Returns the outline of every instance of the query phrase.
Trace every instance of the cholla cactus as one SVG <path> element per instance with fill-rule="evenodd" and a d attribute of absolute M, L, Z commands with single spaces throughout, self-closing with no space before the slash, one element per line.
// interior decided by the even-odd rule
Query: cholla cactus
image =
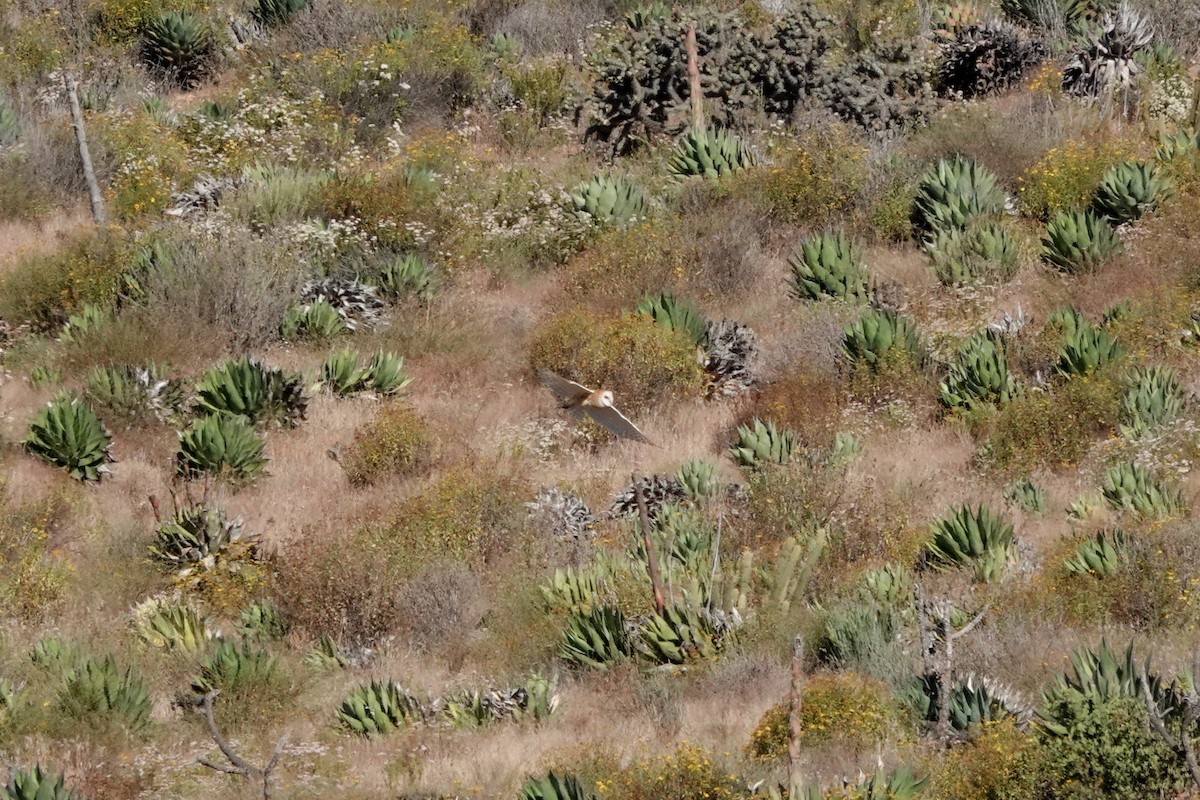
<path fill-rule="evenodd" d="M 1064 71 L 1062 84 L 1063 90 L 1074 95 L 1090 97 L 1110 97 L 1134 89 L 1142 68 L 1135 57 L 1153 41 L 1153 31 L 1147 19 L 1126 2 L 1122 2 L 1116 12 L 1105 15 L 1098 32 L 1091 35 L 1089 46 L 1077 53 Z"/>
<path fill-rule="evenodd" d="M 754 367 L 759 351 L 756 333 L 749 326 L 736 322 L 722 319 L 708 322 L 705 335 L 704 368 L 710 378 L 709 395 L 729 397 L 747 393 L 758 385 Z"/>
<path fill-rule="evenodd" d="M 544 522 L 555 538 L 564 541 L 590 541 L 594 536 L 593 528 L 596 519 L 584 500 L 572 492 L 565 492 L 556 487 L 543 487 L 539 489 L 536 500 L 525 504 L 531 515 Z"/>
<path fill-rule="evenodd" d="M 943 59 L 939 69 L 939 82 L 942 93 L 965 98 L 987 95 L 1008 89 L 1020 81 L 1024 74 L 1040 60 L 1043 53 L 1041 46 L 1036 42 L 1027 38 L 1013 26 L 1000 22 L 984 22 L 965 25 L 953 31 L 941 47 Z"/>

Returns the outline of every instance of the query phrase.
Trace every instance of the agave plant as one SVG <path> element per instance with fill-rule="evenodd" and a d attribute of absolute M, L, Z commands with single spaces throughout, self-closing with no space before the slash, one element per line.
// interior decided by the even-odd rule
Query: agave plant
<path fill-rule="evenodd" d="M 359 686 L 348 695 L 336 712 L 336 718 L 346 728 L 356 734 L 368 737 L 383 734 L 418 723 L 425 718 L 425 710 L 423 704 L 394 681 L 374 681 Z"/>
<path fill-rule="evenodd" d="M 596 176 L 590 180 L 580 183 L 569 194 L 571 209 L 578 218 L 608 224 L 623 225 L 646 216 L 647 200 L 642 189 L 623 177 Z"/>
<path fill-rule="evenodd" d="M 869 571 L 863 577 L 865 593 L 883 607 L 897 610 L 907 609 L 911 604 L 914 586 L 912 573 L 903 565 L 889 563 L 880 568 Z"/>
<path fill-rule="evenodd" d="M 1170 489 L 1149 469 L 1134 462 L 1118 462 L 1106 471 L 1105 478 L 1101 491 L 1106 502 L 1114 509 L 1129 511 L 1139 516 L 1161 518 L 1175 515 L 1183 509 L 1184 501 L 1180 491 Z"/>
<path fill-rule="evenodd" d="M 1108 168 L 1094 196 L 1092 206 L 1096 213 L 1106 218 L 1114 225 L 1136 220 L 1149 211 L 1169 195 L 1173 181 L 1153 162 L 1126 161 Z"/>
<path fill-rule="evenodd" d="M 61 393 L 37 413 L 31 422 L 29 432 L 22 441 L 25 448 L 49 463 L 67 471 L 70 476 L 82 481 L 99 481 L 104 476 L 113 473 L 108 465 L 114 460 L 111 453 L 112 437 L 99 418 L 77 398 Z"/>
<path fill-rule="evenodd" d="M 861 800 L 917 800 L 924 795 L 924 790 L 929 778 L 919 777 L 907 766 L 901 766 L 890 772 L 886 771 L 881 767 L 869 776 L 862 777 L 856 782 L 843 781 L 843 789 L 848 797 L 861 798 Z M 793 800 L 810 800 L 802 797 Z M 819 790 L 815 795 L 820 796 Z"/>
<path fill-rule="evenodd" d="M 228 641 L 221 641 L 201 666 L 200 672 L 192 680 L 192 689 L 199 695 L 218 690 L 231 694 L 253 690 L 269 683 L 274 677 L 276 670 L 276 660 L 266 651 L 248 642 L 243 643 L 240 647 Z"/>
<path fill-rule="evenodd" d="M 529 778 L 522 789 L 522 800 L 595 800 L 595 797 L 586 793 L 578 779 L 571 775 L 557 775 L 552 770 L 544 778 Z"/>
<path fill-rule="evenodd" d="M 1149 658 L 1140 666 L 1135 663 L 1132 641 L 1122 657 L 1110 649 L 1103 638 L 1098 649 L 1080 648 L 1071 654 L 1072 673 L 1060 673 L 1050 687 L 1042 694 L 1043 708 L 1038 714 L 1043 727 L 1052 734 L 1065 735 L 1069 732 L 1055 715 L 1055 707 L 1065 699 L 1072 696 L 1084 698 L 1095 706 L 1117 698 L 1142 699 L 1144 688 L 1149 689 L 1150 694 L 1160 707 L 1164 707 L 1167 692 L 1159 677 L 1151 673 Z M 1149 684 L 1143 688 L 1138 672 L 1144 670 Z"/>
<path fill-rule="evenodd" d="M 246 356 L 236 360 L 229 360 L 205 373 L 196 386 L 196 411 L 201 414 L 238 415 L 256 424 L 272 421 L 294 428 L 304 417 L 308 402 L 303 388 L 303 377 L 299 374 L 288 374 L 278 369 L 266 367 Z"/>
<path fill-rule="evenodd" d="M 283 25 L 290 21 L 295 15 L 309 6 L 309 0 L 257 0 L 251 12 L 254 19 L 262 25 L 270 27 Z"/>
<path fill-rule="evenodd" d="M 966 680 L 954 683 L 949 692 L 949 717 L 952 730 L 962 734 L 974 735 L 986 723 L 1012 718 L 1019 724 L 1026 724 L 1032 716 L 1032 709 L 1020 695 L 990 679 L 968 674 Z M 936 679 L 930 675 L 915 681 L 905 694 L 905 698 L 926 722 L 937 722 L 937 696 L 939 691 Z"/>
<path fill-rule="evenodd" d="M 1062 89 L 1071 94 L 1088 97 L 1110 97 L 1135 88 L 1142 69 L 1137 55 L 1153 42 L 1153 31 L 1147 19 L 1126 2 L 1121 2 L 1115 13 L 1106 14 L 1097 30 L 1092 33 L 1087 47 L 1077 52 L 1063 72 Z"/>
<path fill-rule="evenodd" d="M 1045 234 L 1042 239 L 1042 254 L 1044 259 L 1064 272 L 1076 273 L 1093 271 L 1106 260 L 1122 250 L 1122 244 L 1112 227 L 1106 219 L 1089 210 L 1074 209 L 1057 212 L 1047 224 Z"/>
<path fill-rule="evenodd" d="M 925 351 L 915 324 L 907 317 L 886 309 L 873 309 L 863 314 L 858 320 L 845 327 L 842 345 L 842 353 L 851 364 L 866 366 L 875 372 L 887 364 L 909 359 L 921 363 L 925 358 Z"/>
<path fill-rule="evenodd" d="M 133 607 L 133 624 L 140 640 L 150 646 L 170 650 L 176 650 L 193 654 L 203 649 L 214 635 L 203 616 L 192 606 L 159 598 L 151 598 Z"/>
<path fill-rule="evenodd" d="M 1108 576 L 1118 572 L 1129 559 L 1129 540 L 1127 534 L 1119 528 L 1109 530 L 1100 530 L 1092 537 L 1081 542 L 1073 555 L 1064 562 L 1064 567 L 1072 573 Z"/>
<path fill-rule="evenodd" d="M 843 231 L 816 234 L 802 241 L 799 250 L 789 260 L 793 277 L 791 290 L 793 295 L 802 300 L 819 300 L 825 297 L 852 300 L 859 300 L 869 298 L 868 274 L 853 244 L 848 240 Z"/>
<path fill-rule="evenodd" d="M 360 327 L 371 328 L 376 326 L 381 322 L 380 313 L 384 307 L 384 302 L 376 295 L 376 287 L 352 279 L 341 277 L 335 277 L 310 281 L 301 288 L 300 307 L 322 303 L 326 303 L 334 309 L 340 317 L 345 328 L 350 331 L 357 331 Z"/>
<path fill-rule="evenodd" d="M 1003 341 L 1001 337 L 991 331 L 984 331 L 971 337 L 952 361 L 946 378 L 940 385 L 940 401 L 949 408 L 970 410 L 983 405 L 1004 406 L 1018 393 L 1015 381 L 1008 370 Z"/>
<path fill-rule="evenodd" d="M 180 447 L 176 457 L 176 469 L 179 474 L 186 476 L 202 473 L 210 473 L 227 476 L 237 481 L 253 480 L 262 473 L 267 461 L 263 454 L 263 442 L 252 426 L 244 418 L 218 414 L 196 420 L 188 430 L 180 433 Z"/>
<path fill-rule="evenodd" d="M 121 672 L 110 654 L 103 659 L 88 658 L 68 674 L 59 695 L 60 704 L 67 715 L 81 721 L 98 721 L 109 720 L 121 723 L 131 730 L 139 730 L 149 722 L 151 703 L 148 691 L 143 681 L 128 670 Z"/>
<path fill-rule="evenodd" d="M 1155 150 L 1155 160 L 1159 165 L 1168 166 L 1178 161 L 1193 159 L 1200 153 L 1200 134 L 1192 133 L 1185 131 L 1179 131 L 1173 134 L 1163 134 L 1158 145 Z"/>
<path fill-rule="evenodd" d="M 926 554 L 935 565 L 972 566 L 979 582 L 990 582 L 998 578 L 1006 565 L 1016 557 L 1013 527 L 1004 517 L 982 504 L 973 509 L 967 503 L 957 509 L 951 509 L 949 516 L 934 523 L 932 537 L 926 546 Z"/>
<path fill-rule="evenodd" d="M 77 344 L 90 334 L 93 333 L 111 320 L 112 316 L 110 311 L 98 305 L 89 303 L 82 306 L 78 313 L 69 315 L 59 335 L 59 342 Z"/>
<path fill-rule="evenodd" d="M 55 774 L 44 771 L 40 765 L 36 765 L 33 770 L 14 769 L 6 786 L 0 788 L 0 800 L 77 800 L 78 796 L 75 791 L 65 788 L 65 777 L 61 774 Z"/>
<path fill-rule="evenodd" d="M 30 653 L 30 657 L 34 664 L 47 671 L 64 677 L 75 671 L 88 657 L 83 648 L 71 641 L 52 636 L 46 636 L 36 642 Z"/>
<path fill-rule="evenodd" d="M 322 366 L 320 383 L 336 395 L 342 397 L 368 392 L 381 396 L 394 395 L 411 383 L 412 377 L 403 372 L 403 359 L 393 353 L 377 350 L 365 367 L 358 367 L 358 352 L 348 348 L 326 357 Z"/>
<path fill-rule="evenodd" d="M 564 570 L 558 567 L 549 583 L 538 586 L 545 609 L 553 611 L 562 610 L 571 613 L 590 614 L 606 595 L 604 573 L 594 568 L 581 568 L 577 571 L 574 567 L 569 566 Z"/>
<path fill-rule="evenodd" d="M 676 177 L 703 177 L 711 179 L 723 178 L 753 166 L 754 159 L 750 151 L 735 134 L 722 130 L 700 128 L 689 131 L 673 150 L 668 169 Z"/>
<path fill-rule="evenodd" d="M 406 297 L 413 296 L 422 304 L 428 304 L 437 293 L 437 283 L 434 269 L 425 258 L 413 251 L 396 257 L 382 267 L 377 276 L 373 279 L 383 297 L 393 302 L 398 301 Z"/>
<path fill-rule="evenodd" d="M 186 401 L 183 382 L 165 377 L 167 368 L 153 364 L 143 367 L 124 365 L 95 367 L 85 379 L 85 395 L 91 405 L 104 409 L 123 419 L 136 420 L 152 416 L 163 421 L 179 414 Z"/>
<path fill-rule="evenodd" d="M 633 644 L 626 629 L 625 616 L 619 609 L 611 606 L 597 606 L 588 613 L 577 612 L 571 616 L 559 648 L 561 658 L 571 665 L 605 670 L 620 662 L 628 660 L 634 653 Z"/>
<path fill-rule="evenodd" d="M 1005 494 L 1006 498 L 1017 507 L 1029 513 L 1040 513 L 1044 511 L 1047 505 L 1047 498 L 1043 488 L 1033 483 L 1032 479 L 1026 478 L 1015 481 L 1007 487 Z"/>
<path fill-rule="evenodd" d="M 1015 275 L 1020 265 L 1020 252 L 1016 241 L 1008 228 L 991 219 L 969 224 L 966 228 L 949 228 L 937 231 L 924 245 L 939 279 L 946 286 L 959 286 L 979 281 L 1006 281 Z"/>
<path fill-rule="evenodd" d="M 276 606 L 267 602 L 255 602 L 243 609 L 239 616 L 239 629 L 247 639 L 281 640 L 291 630 L 288 620 Z"/>
<path fill-rule="evenodd" d="M 790 460 L 797 446 L 796 434 L 776 428 L 774 422 L 755 418 L 750 425 L 741 425 L 737 431 L 737 441 L 731 449 L 731 455 L 739 465 L 750 468 L 757 468 L 769 464 L 783 464 Z"/>
<path fill-rule="evenodd" d="M 179 508 L 172 517 L 158 527 L 154 540 L 149 547 L 150 554 L 156 560 L 172 568 L 184 570 L 199 566 L 209 568 L 231 546 L 243 543 L 253 546 L 254 539 L 244 539 L 241 519 L 229 520 L 224 510 L 201 505 Z"/>
<path fill-rule="evenodd" d="M 670 330 L 679 332 L 697 345 L 703 347 L 707 342 L 707 324 L 704 318 L 691 306 L 685 302 L 678 300 L 670 292 L 664 292 L 657 296 L 647 296 L 638 302 L 636 309 L 638 315 L 651 318 L 657 324 Z"/>
<path fill-rule="evenodd" d="M 632 10 L 626 13 L 625 18 L 626 23 L 631 30 L 640 31 L 652 25 L 659 24 L 670 19 L 672 14 L 671 6 L 666 2 L 656 1 Z"/>
<path fill-rule="evenodd" d="M 1183 412 L 1185 401 L 1184 390 L 1174 369 L 1166 366 L 1136 366 L 1130 374 L 1121 402 L 1120 420 L 1122 433 L 1129 437 L 1142 436 L 1178 418 Z"/>
<path fill-rule="evenodd" d="M 1067 376 L 1085 376 L 1121 358 L 1124 354 L 1124 348 L 1104 328 L 1093 326 L 1083 321 L 1066 340 L 1060 348 L 1057 368 L 1060 373 Z"/>
<path fill-rule="evenodd" d="M 676 477 L 688 498 L 698 502 L 716 496 L 721 490 L 722 486 L 718 476 L 717 467 L 713 462 L 697 458 L 693 458 L 684 463 L 677 472 Z"/>
<path fill-rule="evenodd" d="M 305 655 L 304 662 L 310 666 L 320 670 L 339 669 L 345 669 L 350 665 L 350 661 L 335 640 L 328 634 L 323 634 L 312 649 Z"/>
<path fill-rule="evenodd" d="M 214 38 L 207 21 L 190 12 L 182 11 L 165 13 L 150 22 L 142 33 L 141 57 L 148 67 L 162 77 L 184 88 L 192 88 L 209 73 L 216 50 Z"/>
<path fill-rule="evenodd" d="M 835 668 L 854 668 L 867 664 L 894 644 L 901 621 L 897 611 L 870 598 L 866 598 L 836 607 L 825 616 L 819 636 L 817 655 L 820 662 Z"/>
<path fill-rule="evenodd" d="M 332 339 L 347 331 L 346 323 L 343 318 L 329 302 L 322 298 L 313 302 L 294 305 L 286 313 L 280 325 L 280 335 L 287 340 L 305 339 L 322 341 Z"/>
<path fill-rule="evenodd" d="M 641 626 L 638 631 L 637 646 L 643 657 L 656 664 L 680 664 L 699 659 L 711 658 L 716 654 L 719 643 L 717 634 L 709 617 L 703 610 L 684 605 L 667 606 L 661 614 L 652 614 Z"/>
<path fill-rule="evenodd" d="M 942 159 L 924 175 L 918 187 L 914 207 L 914 218 L 918 226 L 925 230 L 936 232 L 954 228 L 963 228 L 974 218 L 1004 212 L 1007 199 L 994 174 L 971 160 L 956 156 L 953 160 Z"/>

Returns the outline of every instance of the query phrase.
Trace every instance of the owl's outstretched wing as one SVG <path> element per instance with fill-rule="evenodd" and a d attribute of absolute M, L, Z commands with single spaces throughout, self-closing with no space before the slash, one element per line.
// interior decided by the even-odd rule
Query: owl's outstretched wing
<path fill-rule="evenodd" d="M 656 446 L 628 419 L 614 407 L 603 407 L 583 406 L 580 410 L 595 422 L 608 430 L 617 436 Z"/>
<path fill-rule="evenodd" d="M 592 394 L 592 390 L 579 384 L 569 380 L 547 369 L 540 369 L 538 372 L 541 382 L 558 397 L 564 404 L 575 404 Z"/>

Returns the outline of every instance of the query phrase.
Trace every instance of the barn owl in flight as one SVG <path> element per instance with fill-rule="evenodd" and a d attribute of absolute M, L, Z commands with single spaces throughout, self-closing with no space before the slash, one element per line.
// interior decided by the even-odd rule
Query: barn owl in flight
<path fill-rule="evenodd" d="M 585 416 L 617 436 L 648 444 L 654 444 L 627 418 L 614 407 L 614 395 L 611 390 L 603 389 L 593 390 L 566 379 L 548 369 L 540 369 L 539 374 L 542 383 L 559 398 L 561 408 L 576 417 Z"/>

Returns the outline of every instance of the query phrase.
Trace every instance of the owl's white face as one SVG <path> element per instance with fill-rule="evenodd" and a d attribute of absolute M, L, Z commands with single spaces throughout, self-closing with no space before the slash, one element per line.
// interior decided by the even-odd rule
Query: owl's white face
<path fill-rule="evenodd" d="M 599 406 L 609 408 L 613 407 L 614 403 L 614 393 L 610 390 L 603 390 L 598 399 Z"/>

